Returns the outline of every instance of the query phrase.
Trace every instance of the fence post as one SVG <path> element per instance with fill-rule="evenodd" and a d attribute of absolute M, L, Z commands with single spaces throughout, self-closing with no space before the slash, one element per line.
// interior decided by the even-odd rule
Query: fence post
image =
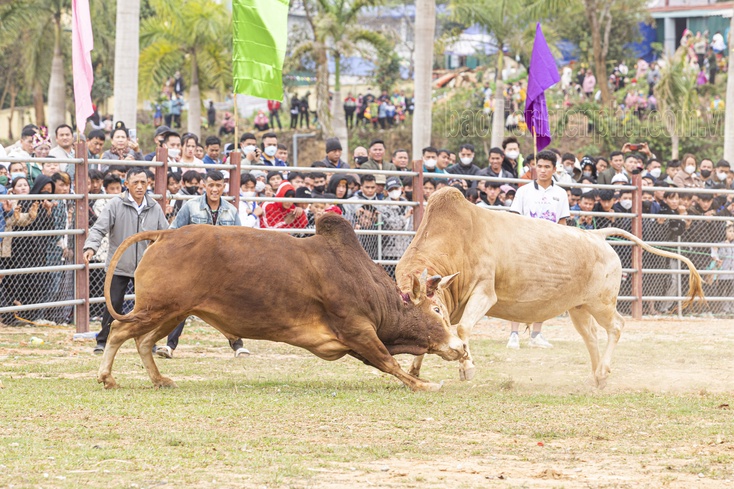
<path fill-rule="evenodd" d="M 234 199 L 232 203 L 238 211 L 239 210 L 240 190 L 241 164 L 241 157 L 242 155 L 240 151 L 233 151 L 230 155 L 228 162 L 230 164 L 235 165 L 236 168 L 230 169 L 229 195 L 233 197 Z"/>
<path fill-rule="evenodd" d="M 413 201 L 418 203 L 419 205 L 413 208 L 413 229 L 417 230 L 423 217 L 424 211 L 423 174 L 423 160 L 413 160 L 413 171 L 418 172 L 418 175 L 413 177 L 413 194 L 412 192 Z"/>
<path fill-rule="evenodd" d="M 159 147 L 156 150 L 155 161 L 164 163 L 160 166 L 156 166 L 154 173 L 154 193 L 161 195 L 161 198 L 157 200 L 163 211 L 166 212 L 166 208 L 168 204 L 167 194 L 168 154 L 167 148 Z"/>
<path fill-rule="evenodd" d="M 632 247 L 632 268 L 637 271 L 632 275 L 632 295 L 637 298 L 632 304 L 631 311 L 633 319 L 641 319 L 643 310 L 642 293 L 642 283 L 643 279 L 642 274 L 642 255 L 643 249 L 636 245 Z M 642 239 L 642 193 L 641 174 L 632 175 L 632 182 L 635 186 L 632 211 L 637 216 L 632 219 L 632 234 L 641 239 Z"/>
<path fill-rule="evenodd" d="M 75 228 L 83 231 L 81 235 L 76 235 L 74 250 L 74 262 L 78 264 L 84 264 L 83 252 L 89 229 L 88 168 L 88 150 L 84 141 L 78 141 L 75 148 L 75 157 L 83 159 L 82 163 L 77 164 L 75 170 L 75 193 L 82 195 L 82 199 L 76 200 Z M 78 299 L 82 299 L 83 303 L 75 305 L 75 326 L 78 333 L 89 332 L 89 266 L 85 264 L 84 268 L 75 271 L 75 294 Z"/>

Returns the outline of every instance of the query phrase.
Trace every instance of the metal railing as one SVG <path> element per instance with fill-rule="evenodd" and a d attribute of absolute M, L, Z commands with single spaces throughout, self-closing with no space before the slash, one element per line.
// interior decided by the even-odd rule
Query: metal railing
<path fill-rule="evenodd" d="M 24 281 L 20 277 L 36 277 L 37 284 L 46 281 L 63 290 L 63 294 L 44 294 L 40 300 L 7 302 L 0 309 L 0 315 L 46 310 L 73 310 L 77 332 L 88 332 L 91 306 L 93 316 L 100 316 L 105 307 L 101 295 L 104 274 L 102 262 L 83 263 L 83 245 L 89 230 L 89 202 L 115 197 L 111 195 L 91 195 L 78 184 L 88 181 L 88 164 L 101 164 L 146 167 L 155 173 L 155 184 L 151 195 L 165 210 L 170 201 L 185 201 L 197 196 L 171 195 L 167 192 L 167 176 L 169 168 L 201 168 L 211 169 L 213 165 L 195 165 L 169 164 L 166 148 L 157 150 L 155 161 L 88 160 L 85 143 L 78 143 L 75 151 L 84 158 L 55 159 L 49 158 L 39 159 L 1 158 L 0 162 L 50 162 L 76 165 L 75 174 L 76 194 L 0 195 L 0 201 L 49 201 L 63 203 L 71 209 L 69 223 L 64 229 L 22 230 L 18 227 L 0 233 L 0 239 L 66 239 L 74 259 L 38 261 L 34 266 L 23 266 L 23 262 L 6 262 L 0 268 L 0 274 L 8 281 Z M 528 180 L 452 174 L 424 174 L 420 160 L 413 163 L 413 171 L 382 171 L 315 167 L 267 167 L 260 165 L 241 165 L 241 153 L 234 152 L 228 165 L 217 165 L 216 169 L 230 171 L 229 200 L 239 208 L 239 185 L 241 172 L 252 170 L 266 170 L 411 177 L 413 184 L 413 201 L 318 198 L 307 199 L 263 197 L 248 198 L 249 202 L 260 204 L 270 202 L 308 204 L 340 205 L 354 227 L 358 239 L 372 259 L 394 275 L 395 266 L 410 242 L 422 218 L 424 209 L 423 186 L 424 176 L 438 181 L 455 180 L 527 184 Z M 572 211 L 572 217 L 587 216 L 609 219 L 625 219 L 631 232 L 652 246 L 661 247 L 693 258 L 705 280 L 708 306 L 701 305 L 696 312 L 734 313 L 734 280 L 722 279 L 726 271 L 711 269 L 711 248 L 734 249 L 734 243 L 722 243 L 721 234 L 725 222 L 734 221 L 734 217 L 720 216 L 666 215 L 642 213 L 642 192 L 671 191 L 666 187 L 643 187 L 638 175 L 631 185 L 558 184 L 568 188 L 632 190 L 634 206 L 627 212 L 594 212 Z M 645 303 L 682 316 L 681 304 L 686 298 L 688 269 L 679 262 L 651 259 L 637 246 L 627 241 L 613 239 L 609 243 L 621 257 L 625 277 L 620 290 L 620 308 L 636 317 L 643 315 Z M 315 233 L 312 219 L 306 226 L 271 230 L 305 237 Z M 667 223 L 682 220 L 686 230 L 674 239 L 663 233 Z M 680 193 L 734 195 L 734 190 L 674 189 Z M 508 207 L 494 206 L 492 210 L 508 211 Z M 72 283 L 73 293 L 60 285 Z M 135 300 L 130 289 L 124 300 Z"/>

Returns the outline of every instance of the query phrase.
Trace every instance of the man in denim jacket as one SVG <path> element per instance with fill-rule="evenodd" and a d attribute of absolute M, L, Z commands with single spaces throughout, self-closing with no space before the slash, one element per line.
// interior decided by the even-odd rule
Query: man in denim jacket
<path fill-rule="evenodd" d="M 209 170 L 206 175 L 204 194 L 188 201 L 182 206 L 174 221 L 170 224 L 170 229 L 176 229 L 191 224 L 206 224 L 218 226 L 242 226 L 237 209 L 230 203 L 222 199 L 224 188 L 224 176 L 220 170 Z M 166 346 L 155 348 L 157 355 L 164 358 L 171 358 L 173 353 L 177 346 L 185 324 L 185 319 L 169 334 Z M 235 352 L 236 357 L 243 355 L 249 355 L 249 351 L 243 347 L 243 340 L 239 339 L 229 344 Z"/>

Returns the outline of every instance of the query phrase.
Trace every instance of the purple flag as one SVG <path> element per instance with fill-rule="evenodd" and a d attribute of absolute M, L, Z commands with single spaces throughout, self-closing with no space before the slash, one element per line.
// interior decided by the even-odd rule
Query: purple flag
<path fill-rule="evenodd" d="M 551 140 L 550 126 L 544 91 L 559 81 L 560 77 L 554 58 L 546 42 L 542 32 L 540 23 L 537 23 L 535 40 L 532 52 L 528 76 L 528 84 L 526 106 L 524 116 L 529 130 L 532 135 L 534 129 L 537 136 L 537 147 L 538 151 L 548 146 Z"/>

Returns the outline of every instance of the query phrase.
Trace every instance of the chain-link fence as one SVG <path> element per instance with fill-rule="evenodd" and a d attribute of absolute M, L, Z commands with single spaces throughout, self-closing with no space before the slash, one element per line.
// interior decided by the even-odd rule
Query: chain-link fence
<path fill-rule="evenodd" d="M 625 239 L 609 238 L 610 243 L 619 255 L 624 272 L 619 295 L 619 309 L 623 314 L 734 315 L 734 216 L 734 191 L 655 188 L 571 184 L 564 187 L 583 189 L 581 194 L 569 192 L 572 209 L 569 224 L 586 229 L 597 229 L 613 226 L 632 232 L 654 247 L 678 253 L 690 259 L 702 275 L 707 302 L 699 301 L 687 310 L 682 310 L 688 287 L 688 268 L 683 262 L 640 251 Z M 0 318 L 3 323 L 34 322 L 76 323 L 78 331 L 87 331 L 89 319 L 101 318 L 105 310 L 103 294 L 105 277 L 104 266 L 110 248 L 105 239 L 87 268 L 82 260 L 81 248 L 88 231 L 114 194 L 89 194 L 87 187 L 73 182 L 73 190 L 69 190 L 62 175 L 46 188 L 34 188 L 34 181 L 10 183 L 10 195 L 0 195 L 5 225 L 0 231 L 2 255 L 0 298 Z M 238 182 L 232 180 L 228 197 L 239 209 L 243 225 L 287 233 L 304 239 L 314 234 L 316 217 L 324 212 L 339 212 L 350 222 L 367 254 L 393 277 L 397 263 L 409 245 L 422 216 L 423 176 L 421 171 L 403 173 L 346 169 L 327 169 L 333 174 L 375 175 L 386 178 L 397 175 L 413 178 L 413 201 L 389 199 L 379 188 L 378 193 L 361 192 L 349 198 L 315 194 L 301 198 L 294 195 L 247 197 L 240 204 Z M 434 174 L 425 191 L 447 184 L 463 186 L 469 200 L 478 196 L 471 188 L 492 189 L 500 198 L 484 206 L 494 211 L 507 211 L 508 207 L 501 205 L 509 189 L 495 184 L 520 184 L 528 181 L 477 176 Z M 184 201 L 196 197 L 167 190 L 168 159 L 164 149 L 153 162 L 125 162 L 125 166 L 143 166 L 155 171 L 153 197 L 162 205 L 169 220 L 173 220 Z M 660 205 L 671 191 L 679 194 L 680 210 L 660 212 Z M 621 190 L 632 195 L 633 205 L 622 208 L 618 206 Z M 240 174 L 239 161 L 234 157 L 234 165 L 222 166 L 235 180 Z M 125 313 L 133 308 L 134 291 L 131 285 L 126 292 Z M 297 170 L 306 174 L 325 168 L 278 168 L 284 173 Z M 65 160 L 68 165 L 87 165 L 86 158 Z M 85 173 L 77 167 L 76 178 L 85 178 Z M 601 201 L 602 190 L 607 196 L 612 200 Z M 44 161 L 31 159 L 28 165 Z M 256 167 L 242 167 L 244 173 Z"/>

